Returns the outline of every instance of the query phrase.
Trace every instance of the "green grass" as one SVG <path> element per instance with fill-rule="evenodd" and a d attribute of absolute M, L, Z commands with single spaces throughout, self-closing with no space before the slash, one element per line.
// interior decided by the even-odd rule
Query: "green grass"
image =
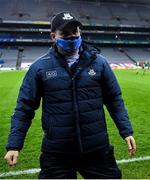
<path fill-rule="evenodd" d="M 25 141 L 24 148 L 20 153 L 19 162 L 17 166 L 13 168 L 7 165 L 3 158 L 6 152 L 5 147 L 10 126 L 10 117 L 13 112 L 15 106 L 19 88 L 24 75 L 26 71 L 18 71 L 2 72 L 1 70 L 0 75 L 0 173 L 5 172 L 21 170 L 24 170 L 32 168 L 39 168 L 39 160 L 40 148 L 42 136 L 41 121 L 40 117 L 41 109 L 38 110 L 32 124 L 32 127 L 30 128 Z M 150 124 L 150 72 L 144 75 L 142 74 L 142 70 L 137 76 L 133 70 L 115 70 L 115 73 L 120 84 L 123 94 L 124 101 L 130 117 L 134 130 L 134 134 L 137 144 L 137 152 L 135 157 L 146 156 L 150 156 L 150 139 L 149 141 Z M 150 161 L 143 161 L 139 162 L 135 162 L 126 164 L 119 164 L 119 166 L 122 170 L 123 174 L 123 178 L 127 178 L 131 179 L 138 178 L 146 179 L 150 178 Z M 109 116 L 106 112 L 108 128 L 111 143 L 115 146 L 115 151 L 116 159 L 125 159 L 129 158 L 125 142 L 121 139 L 115 126 L 113 122 Z M 37 174 L 32 174 L 30 175 L 21 175 L 8 177 L 6 178 L 29 179 L 37 179 Z M 81 178 L 80 174 L 77 178 Z"/>

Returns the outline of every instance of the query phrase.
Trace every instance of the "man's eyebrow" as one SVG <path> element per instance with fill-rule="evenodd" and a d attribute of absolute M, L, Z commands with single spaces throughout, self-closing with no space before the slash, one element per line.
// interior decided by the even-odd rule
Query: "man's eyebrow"
<path fill-rule="evenodd" d="M 65 33 L 61 31 L 60 34 L 63 35 Z"/>
<path fill-rule="evenodd" d="M 60 34 L 63 35 L 67 35 L 71 33 L 70 31 L 61 31 Z"/>
<path fill-rule="evenodd" d="M 61 31 L 60 30 L 60 35 L 64 36 L 62 35 L 66 36 L 69 35 L 73 33 L 77 33 L 79 31 L 77 30 L 79 29 L 75 28 L 70 30 L 69 29 L 65 29 Z"/>

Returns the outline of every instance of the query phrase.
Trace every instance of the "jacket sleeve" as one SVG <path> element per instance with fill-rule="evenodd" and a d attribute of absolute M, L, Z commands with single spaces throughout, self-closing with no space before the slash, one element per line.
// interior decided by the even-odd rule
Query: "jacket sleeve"
<path fill-rule="evenodd" d="M 121 90 L 118 83 L 116 78 L 111 68 L 107 62 L 108 61 L 104 60 L 104 70 L 102 76 L 102 84 L 103 100 L 110 114 L 110 115 L 114 121 L 119 131 L 119 132 L 123 139 L 127 137 L 128 136 L 133 134 L 133 130 L 131 124 L 129 120 L 128 114 L 125 107 L 122 97 Z"/>
<path fill-rule="evenodd" d="M 20 89 L 15 110 L 11 118 L 11 126 L 10 133 L 8 139 L 8 141 L 6 147 L 7 150 L 21 150 L 23 146 L 25 137 L 28 130 L 30 126 L 32 121 L 30 121 L 34 118 L 35 112 L 35 110 L 39 108 L 41 96 L 40 83 L 41 85 L 40 77 L 32 65 L 24 77 L 21 87 L 20 88 Z"/>

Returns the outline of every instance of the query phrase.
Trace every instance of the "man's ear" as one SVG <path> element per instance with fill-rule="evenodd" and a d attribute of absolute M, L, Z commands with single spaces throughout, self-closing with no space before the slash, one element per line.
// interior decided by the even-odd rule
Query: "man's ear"
<path fill-rule="evenodd" d="M 56 40 L 56 37 L 55 33 L 50 33 L 52 43 L 53 42 L 57 41 Z"/>

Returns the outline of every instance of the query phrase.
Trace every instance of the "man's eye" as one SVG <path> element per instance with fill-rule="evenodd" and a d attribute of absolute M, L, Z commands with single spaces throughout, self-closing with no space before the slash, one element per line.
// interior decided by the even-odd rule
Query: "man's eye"
<path fill-rule="evenodd" d="M 64 36 L 62 37 L 66 37 L 70 34 L 64 32 L 60 35 Z"/>
<path fill-rule="evenodd" d="M 74 40 L 79 38 L 79 36 L 72 36 L 68 37 L 63 37 L 64 40 Z"/>
<path fill-rule="evenodd" d="M 61 33 L 61 36 L 65 36 L 65 34 L 63 33 Z"/>
<path fill-rule="evenodd" d="M 78 32 L 78 30 L 76 28 L 74 31 L 73 29 L 70 33 L 70 31 L 68 32 L 66 31 L 65 33 L 65 31 L 60 34 L 65 37 L 69 36 L 73 34 L 77 34 Z"/>
<path fill-rule="evenodd" d="M 73 33 L 76 34 L 79 32 L 76 30 L 74 30 Z"/>

